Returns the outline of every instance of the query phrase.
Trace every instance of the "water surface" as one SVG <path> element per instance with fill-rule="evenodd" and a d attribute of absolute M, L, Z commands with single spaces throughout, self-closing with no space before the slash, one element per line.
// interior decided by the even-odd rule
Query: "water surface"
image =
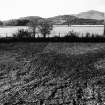
<path fill-rule="evenodd" d="M 66 25 L 55 25 L 54 24 L 53 29 L 51 32 L 50 36 L 64 36 L 70 31 L 78 32 L 80 35 L 81 37 L 81 35 L 86 36 L 84 35 L 88 32 L 92 34 L 93 32 L 93 34 L 97 34 L 102 35 L 104 30 L 104 26 L 102 25 L 73 25 L 69 27 Z M 29 27 L 23 26 L 9 26 L 5 27 L 0 27 L 0 36 L 2 37 L 9 36 L 9 37 L 13 35 L 15 33 L 20 29 L 29 29 Z M 39 31 L 37 34 L 40 35 Z"/>

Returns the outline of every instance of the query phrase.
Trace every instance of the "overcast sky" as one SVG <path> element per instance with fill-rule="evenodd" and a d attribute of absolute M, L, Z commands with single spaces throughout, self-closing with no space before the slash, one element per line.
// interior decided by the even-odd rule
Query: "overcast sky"
<path fill-rule="evenodd" d="M 0 20 L 5 20 L 9 19 L 22 17 L 27 16 L 40 16 L 45 18 L 48 17 L 52 17 L 57 15 L 70 14 L 76 14 L 80 12 L 83 12 L 89 10 L 96 10 L 100 11 L 105 12 L 105 0 L 0 0 Z"/>

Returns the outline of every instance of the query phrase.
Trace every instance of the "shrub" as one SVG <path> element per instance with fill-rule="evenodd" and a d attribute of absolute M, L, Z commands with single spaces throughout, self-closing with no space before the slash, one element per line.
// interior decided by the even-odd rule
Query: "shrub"
<path fill-rule="evenodd" d="M 25 38 L 31 38 L 31 33 L 27 30 L 22 29 L 18 30 L 18 32 L 14 34 L 13 35 L 14 38 L 20 38 L 18 39 Z"/>
<path fill-rule="evenodd" d="M 65 37 L 68 38 L 66 37 L 71 38 L 78 38 L 79 37 L 79 33 L 73 32 L 74 31 L 69 31 Z"/>

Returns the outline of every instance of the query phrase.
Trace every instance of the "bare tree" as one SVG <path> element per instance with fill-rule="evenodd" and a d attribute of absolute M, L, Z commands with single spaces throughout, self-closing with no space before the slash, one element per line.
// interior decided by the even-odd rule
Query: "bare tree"
<path fill-rule="evenodd" d="M 32 36 L 35 37 L 36 35 L 36 28 L 38 27 L 39 23 L 38 19 L 33 19 L 35 20 L 30 20 L 28 24 L 27 24 L 32 30 Z"/>
<path fill-rule="evenodd" d="M 39 25 L 41 25 L 39 27 L 39 31 L 40 31 L 44 38 L 46 38 L 46 36 L 50 34 L 50 33 L 53 28 L 53 26 L 49 21 L 45 20 L 43 21 L 41 21 Z"/>
<path fill-rule="evenodd" d="M 67 16 L 65 19 L 66 24 L 67 22 L 68 27 L 72 25 L 73 24 L 73 20 L 76 19 L 72 16 Z"/>
<path fill-rule="evenodd" d="M 71 19 L 70 18 L 66 18 L 66 20 L 68 27 L 71 26 Z"/>

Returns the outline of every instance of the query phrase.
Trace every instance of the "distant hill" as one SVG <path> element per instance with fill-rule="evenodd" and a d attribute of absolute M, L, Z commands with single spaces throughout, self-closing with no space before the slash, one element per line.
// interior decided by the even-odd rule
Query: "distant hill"
<path fill-rule="evenodd" d="M 19 18 L 21 19 L 19 20 L 23 19 L 28 20 L 30 20 L 39 19 L 37 20 L 41 19 L 39 20 L 43 19 L 44 19 L 44 18 L 37 16 L 28 16 L 26 17 Z"/>
<path fill-rule="evenodd" d="M 43 18 L 36 16 L 29 16 L 25 17 L 22 17 L 18 19 L 13 19 L 5 21 L 3 21 L 5 27 L 6 26 L 26 26 L 29 22 L 29 21 L 33 20 L 34 22 L 35 19 L 40 20 L 44 19 Z"/>
<path fill-rule="evenodd" d="M 73 20 L 77 18 L 77 17 L 70 15 L 61 15 L 57 16 L 49 18 L 47 19 L 50 21 L 54 24 L 63 24 L 67 21 L 65 20 L 69 20 L 67 19 Z"/>
<path fill-rule="evenodd" d="M 61 15 L 49 18 L 47 19 L 49 20 L 54 24 L 67 24 L 67 20 L 68 20 L 72 23 L 70 24 L 80 24 L 78 25 L 83 24 L 81 25 L 86 24 L 91 24 L 96 25 L 103 24 L 104 20 L 103 22 L 104 18 L 104 13 L 102 12 L 97 11 L 93 10 L 91 10 L 89 11 L 80 13 L 76 15 Z"/>
<path fill-rule="evenodd" d="M 105 22 L 103 20 L 91 19 L 79 18 L 75 16 L 71 15 L 59 15 L 61 16 L 57 16 L 49 18 L 47 19 L 50 21 L 54 24 L 57 25 L 68 25 L 68 23 L 69 21 L 71 25 L 101 25 Z"/>
<path fill-rule="evenodd" d="M 105 13 L 101 12 L 98 11 L 92 10 L 89 11 L 80 13 L 76 15 L 75 16 L 79 18 L 90 19 L 103 20 L 104 18 L 104 14 Z"/>
<path fill-rule="evenodd" d="M 98 11 L 90 10 L 92 11 L 85 12 L 79 13 L 81 14 L 73 15 L 61 15 L 48 18 L 44 18 L 37 16 L 32 16 L 22 17 L 18 19 L 12 19 L 7 21 L 3 21 L 4 25 L 7 26 L 26 26 L 29 21 L 32 20 L 38 19 L 39 20 L 47 20 L 53 24 L 56 25 L 67 25 L 68 23 L 68 22 L 72 25 L 102 25 L 104 22 L 104 13 Z"/>

